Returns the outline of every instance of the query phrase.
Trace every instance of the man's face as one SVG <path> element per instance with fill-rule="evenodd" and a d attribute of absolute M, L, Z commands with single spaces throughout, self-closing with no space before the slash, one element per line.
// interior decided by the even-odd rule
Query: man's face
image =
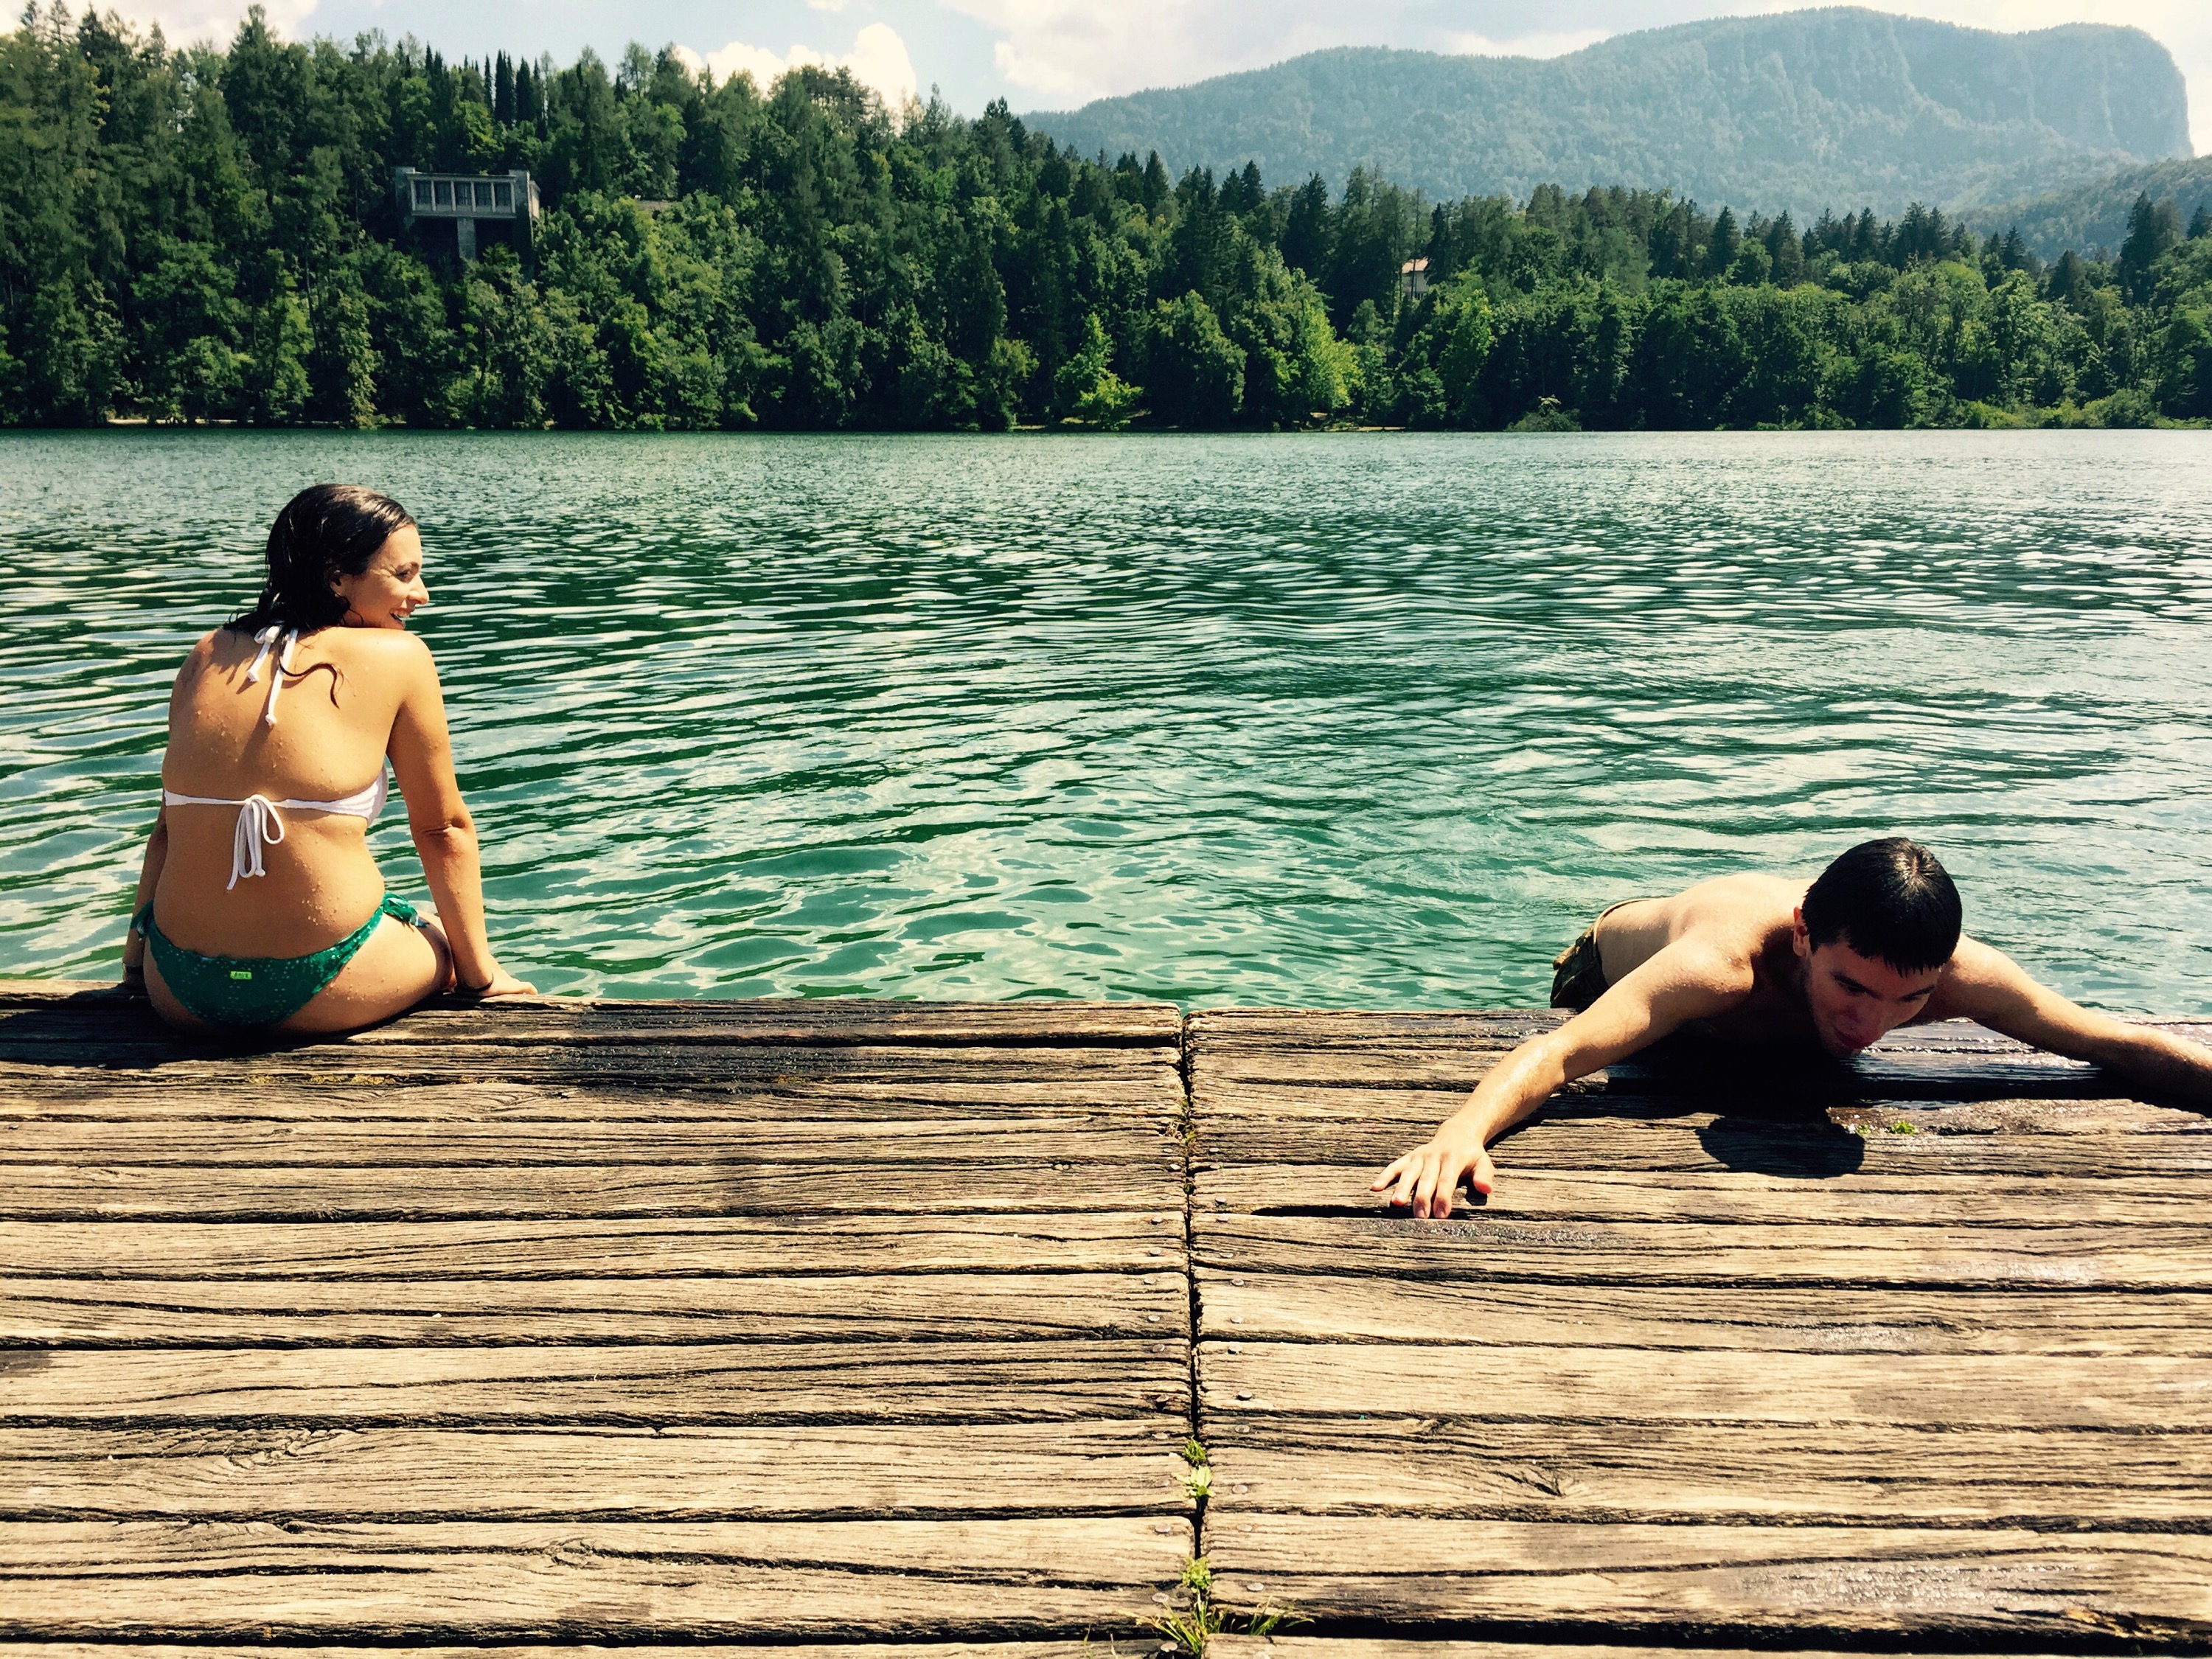
<path fill-rule="evenodd" d="M 1800 913 L 1795 921 L 1795 945 L 1802 963 L 1806 997 L 1818 1040 L 1829 1053 L 1841 1056 L 1856 1053 L 1921 1012 L 1945 971 L 1940 967 L 1906 975 L 1881 958 L 1863 956 L 1851 949 L 1846 936 L 1814 948 Z"/>

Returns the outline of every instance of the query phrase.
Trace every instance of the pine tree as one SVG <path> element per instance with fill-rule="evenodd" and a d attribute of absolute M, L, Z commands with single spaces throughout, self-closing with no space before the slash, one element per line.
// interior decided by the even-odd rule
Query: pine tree
<path fill-rule="evenodd" d="M 1142 175 L 1140 198 L 1148 215 L 1158 216 L 1172 195 L 1172 189 L 1166 169 L 1157 151 L 1152 151 L 1148 156 Z"/>
<path fill-rule="evenodd" d="M 1714 277 L 1725 277 L 1735 262 L 1741 247 L 1741 240 L 1737 222 L 1730 209 L 1724 205 L 1715 221 L 1707 242 L 1705 275 Z"/>
<path fill-rule="evenodd" d="M 1281 245 L 1282 258 L 1289 267 L 1311 276 L 1327 270 L 1331 256 L 1328 234 L 1329 197 L 1326 182 L 1316 173 L 1294 192 L 1291 200 Z"/>
<path fill-rule="evenodd" d="M 2139 193 L 2130 212 L 2128 234 L 2120 251 L 2117 264 L 2124 294 L 2133 304 L 2147 301 L 2155 281 L 2154 269 L 2159 258 L 2181 240 L 2177 212 L 2172 200 L 2154 203 L 2146 193 Z"/>

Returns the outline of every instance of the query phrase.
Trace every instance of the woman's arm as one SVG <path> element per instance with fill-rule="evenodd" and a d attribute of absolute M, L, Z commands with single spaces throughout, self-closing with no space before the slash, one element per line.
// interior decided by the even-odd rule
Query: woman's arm
<path fill-rule="evenodd" d="M 166 805 L 160 809 L 146 847 L 122 955 L 123 980 L 127 989 L 143 990 L 146 941 L 137 927 L 137 917 L 152 903 L 166 861 L 168 845 Z"/>
<path fill-rule="evenodd" d="M 503 971 L 492 953 L 483 914 L 479 848 L 472 819 L 459 791 L 452 761 L 449 731 L 434 664 L 426 646 L 406 635 L 411 655 L 388 750 L 407 807 L 410 828 L 453 953 L 457 985 L 466 992 L 489 996 L 530 993 L 532 988 Z"/>

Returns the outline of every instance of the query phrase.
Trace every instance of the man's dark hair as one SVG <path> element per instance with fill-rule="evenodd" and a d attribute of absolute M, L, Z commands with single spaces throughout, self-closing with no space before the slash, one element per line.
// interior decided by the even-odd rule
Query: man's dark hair
<path fill-rule="evenodd" d="M 1962 905 L 1951 878 L 1931 851 L 1907 838 L 1893 837 L 1863 842 L 1838 857 L 1813 884 L 1802 903 L 1802 917 L 1815 948 L 1841 939 L 1857 954 L 1885 962 L 1901 973 L 1912 974 L 1942 966 L 1954 954 L 1961 932 Z"/>

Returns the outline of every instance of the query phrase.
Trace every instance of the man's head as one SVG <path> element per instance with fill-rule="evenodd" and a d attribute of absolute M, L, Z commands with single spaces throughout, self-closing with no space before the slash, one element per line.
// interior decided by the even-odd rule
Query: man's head
<path fill-rule="evenodd" d="M 1805 992 L 1817 1035 L 1831 1053 L 1847 1054 L 1863 1048 L 1922 1011 L 1956 948 L 1961 929 L 1961 906 L 1954 885 L 1932 852 L 1907 839 L 1894 837 L 1861 843 L 1835 860 L 1810 887 L 1796 913 L 1794 944 L 1804 968 Z"/>

